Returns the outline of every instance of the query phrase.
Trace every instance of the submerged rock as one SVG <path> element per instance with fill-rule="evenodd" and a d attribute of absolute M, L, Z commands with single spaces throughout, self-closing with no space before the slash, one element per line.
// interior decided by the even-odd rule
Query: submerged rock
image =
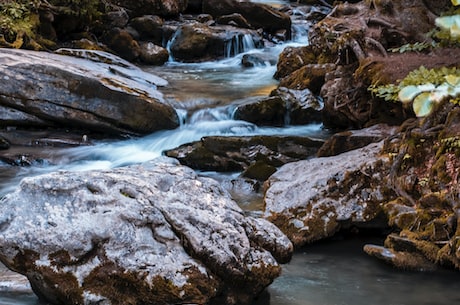
<path fill-rule="evenodd" d="M 168 82 L 156 76 L 145 72 L 118 57 L 104 52 L 83 50 L 61 50 L 60 53 L 72 56 L 22 50 L 2 49 L 0 53 L 0 76 L 2 80 L 0 84 L 0 111 L 11 115 L 0 118 L 0 126 L 33 126 L 67 128 L 74 128 L 112 134 L 145 134 L 162 129 L 171 129 L 177 127 L 179 122 L 176 110 L 164 102 L 162 93 L 157 90 L 157 86 L 165 86 Z"/>
<path fill-rule="evenodd" d="M 263 219 L 247 217 L 215 180 L 197 177 L 191 169 L 181 166 L 169 159 L 160 159 L 146 164 L 104 171 L 95 171 L 79 173 L 61 172 L 25 179 L 16 191 L 4 197 L 1 202 L 4 211 L 0 220 L 0 259 L 9 268 L 27 276 L 35 293 L 41 298 L 53 304 L 240 304 L 249 302 L 280 274 L 280 267 L 277 262 L 288 262 L 292 253 L 292 244 L 274 225 Z"/>
<path fill-rule="evenodd" d="M 385 183 L 388 172 L 388 157 L 379 155 L 383 143 L 378 143 L 332 157 L 317 158 L 286 164 L 267 180 L 266 184 L 264 216 L 278 226 L 290 239 L 296 247 L 331 236 L 344 226 L 366 223 L 377 220 L 379 215 L 382 214 L 381 203 L 385 202 L 394 198 L 394 193 Z"/>

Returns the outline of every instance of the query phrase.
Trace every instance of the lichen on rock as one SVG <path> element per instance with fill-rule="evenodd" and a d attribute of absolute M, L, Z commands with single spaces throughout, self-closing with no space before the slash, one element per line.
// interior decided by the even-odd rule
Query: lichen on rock
<path fill-rule="evenodd" d="M 16 191 L 4 197 L 1 202 L 6 212 L 1 215 L 0 258 L 6 266 L 27 276 L 37 295 L 53 304 L 87 304 L 97 302 L 108 304 L 170 304 L 185 303 L 208 304 L 247 304 L 278 276 L 281 270 L 277 261 L 288 262 L 292 254 L 292 244 L 274 225 L 265 220 L 248 217 L 213 179 L 200 178 L 190 169 L 168 159 L 160 159 L 146 164 L 110 170 L 78 173 L 66 172 L 53 173 L 24 180 Z"/>

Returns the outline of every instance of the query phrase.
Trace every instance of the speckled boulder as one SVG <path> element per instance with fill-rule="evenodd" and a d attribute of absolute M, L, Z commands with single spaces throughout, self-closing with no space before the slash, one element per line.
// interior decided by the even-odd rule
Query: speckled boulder
<path fill-rule="evenodd" d="M 192 170 L 169 159 L 162 158 L 147 164 L 104 171 L 80 172 L 61 172 L 25 179 L 16 191 L 4 197 L 1 202 L 3 212 L 0 218 L 0 259 L 9 268 L 27 276 L 33 289 L 39 297 L 53 304 L 243 304 L 249 302 L 278 276 L 281 270 L 277 262 L 288 262 L 292 253 L 292 244 L 274 225 L 263 219 L 247 217 L 216 181 L 208 178 L 199 178 Z"/>
<path fill-rule="evenodd" d="M 290 163 L 281 167 L 266 183 L 268 187 L 265 194 L 265 217 L 277 225 L 292 241 L 297 246 L 332 236 L 344 225 L 356 224 L 373 221 L 382 212 L 381 204 L 394 198 L 393 192 L 385 183 L 388 172 L 388 157 L 379 155 L 383 143 L 378 143 L 332 157 L 318 158 Z"/>

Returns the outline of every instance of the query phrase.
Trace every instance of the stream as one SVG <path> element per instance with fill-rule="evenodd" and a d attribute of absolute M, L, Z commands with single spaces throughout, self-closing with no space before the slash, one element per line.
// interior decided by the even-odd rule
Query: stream
<path fill-rule="evenodd" d="M 177 108 L 182 120 L 181 126 L 174 130 L 160 131 L 142 138 L 134 138 L 121 141 L 94 141 L 95 145 L 51 151 L 53 163 L 26 167 L 0 166 L 0 197 L 14 189 L 21 178 L 59 170 L 78 170 L 105 169 L 148 161 L 161 155 L 164 150 L 211 135 L 300 135 L 325 139 L 330 134 L 319 124 L 278 127 L 259 127 L 248 122 L 233 120 L 232 114 L 238 101 L 252 97 L 265 96 L 278 84 L 272 77 L 277 66 L 269 63 L 250 68 L 241 67 L 241 59 L 244 53 L 262 52 L 276 57 L 287 44 L 274 46 L 266 49 L 253 49 L 249 43 L 243 49 L 241 54 L 218 61 L 195 64 L 185 64 L 171 61 L 161 67 L 142 67 L 145 71 L 153 73 L 168 80 L 170 86 L 162 89 L 165 98 Z M 370 242 L 382 244 L 383 240 L 373 237 L 355 237 L 324 241 L 297 250 L 291 262 L 283 266 L 283 272 L 253 305 L 426 305 L 460 304 L 460 275 L 458 271 L 443 270 L 427 273 L 410 272 L 396 270 L 366 255 L 362 250 L 363 245 Z M 0 264 L 0 305 L 37 305 L 41 304 L 31 290 L 25 278 L 8 270 Z M 304 45 L 308 43 L 305 33 L 298 29 L 289 45 Z M 280 0 L 253 0 L 274 5 L 281 5 L 289 2 Z"/>

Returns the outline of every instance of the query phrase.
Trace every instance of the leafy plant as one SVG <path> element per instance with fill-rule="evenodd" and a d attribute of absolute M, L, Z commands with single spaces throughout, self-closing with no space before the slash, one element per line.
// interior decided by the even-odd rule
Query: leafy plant
<path fill-rule="evenodd" d="M 460 98 L 460 69 L 454 68 L 427 69 L 423 66 L 411 72 L 398 84 L 392 84 L 381 86 L 371 86 L 367 89 L 375 95 L 388 101 L 407 103 L 411 103 L 415 114 L 420 117 L 428 115 L 432 110 L 435 104 L 447 98 L 457 105 Z"/>
<path fill-rule="evenodd" d="M 442 139 L 441 139 L 440 143 L 444 144 L 444 149 L 448 152 L 452 152 L 460 149 L 460 137 L 458 136 L 453 136 L 455 137 L 450 137 Z"/>
<path fill-rule="evenodd" d="M 35 13 L 38 7 L 40 1 L 23 1 L 0 1 L 0 33 L 2 33 L 7 40 L 13 41 L 16 37 L 17 33 L 21 32 L 29 34 L 32 33 L 33 29 L 38 25 L 38 15 Z"/>
<path fill-rule="evenodd" d="M 94 20 L 101 16 L 101 12 L 98 10 L 101 5 L 101 0 L 50 0 L 50 3 L 55 6 L 60 8 L 61 11 L 70 16 L 76 16 L 82 19 L 85 19 L 89 22 Z"/>
<path fill-rule="evenodd" d="M 430 49 L 437 47 L 437 43 L 433 41 L 431 43 L 425 42 L 418 42 L 411 44 L 406 44 L 401 46 L 397 48 L 392 48 L 388 50 L 392 52 L 395 53 L 415 52 L 413 51 L 418 52 Z"/>
<path fill-rule="evenodd" d="M 457 97 L 460 93 L 460 76 L 450 74 L 445 76 L 445 82 L 437 86 L 431 83 L 427 83 L 422 85 L 409 85 L 402 88 L 399 93 L 398 96 L 402 103 L 407 103 L 412 102 L 414 111 L 417 116 L 426 116 L 431 112 L 435 104 L 440 102 L 448 97 Z"/>

